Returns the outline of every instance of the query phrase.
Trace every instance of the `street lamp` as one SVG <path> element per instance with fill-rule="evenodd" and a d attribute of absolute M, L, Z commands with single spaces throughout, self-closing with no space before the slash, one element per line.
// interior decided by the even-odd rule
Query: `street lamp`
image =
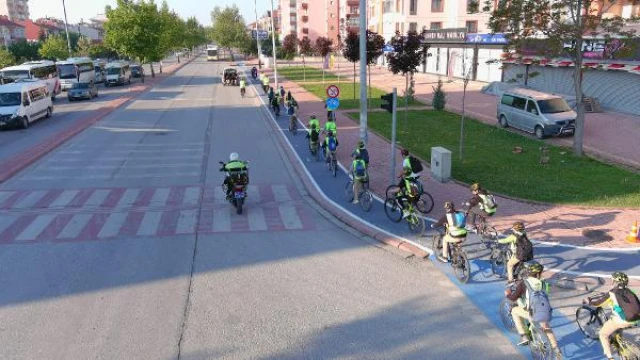
<path fill-rule="evenodd" d="M 275 88 L 278 89 L 277 67 L 276 56 L 276 43 L 275 41 L 276 31 L 274 23 L 274 9 L 273 0 L 271 0 L 271 17 L 272 39 L 272 46 L 273 60 L 274 70 Z"/>
<path fill-rule="evenodd" d="M 67 15 L 65 3 L 65 0 L 62 0 L 64 14 L 65 20 L 65 29 L 67 41 L 68 50 L 70 58 L 72 56 L 72 52 L 69 34 L 68 27 Z"/>
<path fill-rule="evenodd" d="M 255 28 L 256 34 L 256 38 L 258 53 L 258 69 L 261 69 L 261 57 L 260 59 L 261 53 L 261 48 L 259 32 L 257 9 L 257 3 L 256 5 L 257 0 L 254 0 L 254 10 L 256 19 Z"/>

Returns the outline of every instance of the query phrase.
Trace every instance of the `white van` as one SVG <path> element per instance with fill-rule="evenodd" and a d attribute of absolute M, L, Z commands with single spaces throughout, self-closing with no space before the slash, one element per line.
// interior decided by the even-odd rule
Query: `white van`
<path fill-rule="evenodd" d="M 129 64 L 125 62 L 114 62 L 108 63 L 105 67 L 105 72 L 106 76 L 105 87 L 112 85 L 124 85 L 125 83 L 130 84 L 131 82 L 131 72 Z"/>
<path fill-rule="evenodd" d="M 0 128 L 19 127 L 27 129 L 30 123 L 40 118 L 46 117 L 47 118 L 51 117 L 53 110 L 53 104 L 46 82 L 40 81 L 26 81 L 22 82 L 0 85 Z"/>

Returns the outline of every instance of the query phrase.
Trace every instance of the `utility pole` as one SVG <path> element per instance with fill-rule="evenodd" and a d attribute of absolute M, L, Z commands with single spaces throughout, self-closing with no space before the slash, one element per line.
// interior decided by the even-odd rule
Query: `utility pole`
<path fill-rule="evenodd" d="M 66 9 L 65 0 L 62 0 L 64 14 L 65 20 L 65 29 L 67 41 L 69 55 L 71 58 L 72 54 L 72 51 L 69 34 L 68 25 L 67 14 Z"/>
<path fill-rule="evenodd" d="M 261 69 L 261 61 L 260 57 L 262 53 L 261 52 L 261 43 L 259 33 L 258 19 L 257 8 L 257 3 L 256 5 L 257 0 L 254 0 L 254 9 L 256 20 L 255 26 L 256 34 L 256 38 L 258 53 L 258 69 Z"/>
<path fill-rule="evenodd" d="M 360 139 L 366 144 L 368 139 L 367 128 L 368 115 L 367 111 L 368 103 L 367 105 L 368 96 L 366 83 L 367 85 L 367 48 L 366 50 L 367 41 L 366 37 L 367 31 L 366 10 L 367 12 L 367 0 L 360 0 L 359 7 L 359 34 L 360 32 L 359 40 L 360 62 Z"/>
<path fill-rule="evenodd" d="M 391 184 L 395 183 L 396 156 L 396 139 L 397 117 L 397 88 L 395 87 L 393 88 L 392 111 L 392 133 L 390 159 L 390 165 L 391 163 L 390 170 L 391 174 L 390 181 Z"/>
<path fill-rule="evenodd" d="M 273 62 L 274 70 L 275 88 L 277 91 L 278 87 L 277 69 L 276 50 L 276 43 L 275 41 L 276 31 L 274 23 L 274 11 L 273 0 L 271 0 L 271 17 L 272 39 L 272 44 Z"/>

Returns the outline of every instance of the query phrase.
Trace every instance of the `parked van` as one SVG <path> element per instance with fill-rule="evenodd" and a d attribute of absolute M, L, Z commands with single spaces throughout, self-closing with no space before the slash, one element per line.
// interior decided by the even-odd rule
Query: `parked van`
<path fill-rule="evenodd" d="M 94 60 L 95 80 L 96 84 L 105 82 L 105 76 L 106 78 L 105 72 L 105 68 L 106 62 L 98 60 L 96 60 L 95 62 Z"/>
<path fill-rule="evenodd" d="M 131 82 L 131 72 L 129 64 L 125 62 L 110 62 L 105 67 L 105 71 L 106 77 L 105 86 L 107 87 L 111 85 L 124 85 L 125 83 L 130 84 Z"/>
<path fill-rule="evenodd" d="M 506 127 L 511 126 L 527 132 L 534 133 L 537 138 L 541 139 L 547 136 L 564 135 L 573 135 L 575 131 L 575 121 L 577 113 L 573 111 L 565 99 L 558 95 L 554 95 L 523 88 L 516 88 L 508 90 L 502 95 L 497 107 L 497 114 L 498 124 L 502 127 Z"/>
<path fill-rule="evenodd" d="M 0 128 L 19 127 L 27 129 L 30 123 L 40 118 L 44 117 L 48 118 L 52 115 L 53 109 L 52 100 L 46 82 L 42 81 L 24 81 L 0 86 Z"/>

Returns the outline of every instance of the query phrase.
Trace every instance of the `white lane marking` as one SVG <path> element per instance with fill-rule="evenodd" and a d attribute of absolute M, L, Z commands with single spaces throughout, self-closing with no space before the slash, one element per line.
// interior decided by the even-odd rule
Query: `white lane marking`
<path fill-rule="evenodd" d="M 170 188 L 159 188 L 155 190 L 155 191 L 150 202 L 150 206 L 165 206 L 171 190 Z"/>
<path fill-rule="evenodd" d="M 103 238 L 116 236 L 119 232 L 123 224 L 127 217 L 128 213 L 113 213 L 109 215 L 107 220 L 101 229 L 97 236 L 99 238 Z"/>
<path fill-rule="evenodd" d="M 40 190 L 38 191 L 34 191 L 30 193 L 25 197 L 18 202 L 19 203 L 14 204 L 13 208 L 18 209 L 24 209 L 33 207 L 36 203 L 44 197 L 48 191 L 44 191 Z"/>
<path fill-rule="evenodd" d="M 35 240 L 38 236 L 54 219 L 57 215 L 52 214 L 38 215 L 25 230 L 16 237 L 16 241 L 24 241 Z"/>
<path fill-rule="evenodd" d="M 37 171 L 58 171 L 81 170 L 112 170 L 121 168 L 134 167 L 137 169 L 175 168 L 179 168 L 200 167 L 201 165 L 199 162 L 195 163 L 185 163 L 184 162 L 177 164 L 161 164 L 163 163 L 148 165 L 128 164 L 122 165 L 118 164 L 110 165 L 94 165 L 62 166 L 51 166 L 39 167 Z M 159 158 L 156 162 L 161 160 Z"/>
<path fill-rule="evenodd" d="M 278 202 L 283 202 L 290 201 L 291 197 L 288 189 L 287 186 L 283 185 L 272 185 L 271 187 L 274 194 L 275 201 Z"/>
<path fill-rule="evenodd" d="M 15 191 L 0 191 L 0 204 L 2 203 L 9 198 L 15 194 Z"/>
<path fill-rule="evenodd" d="M 78 176 L 26 176 L 21 178 L 22 180 L 29 181 L 40 181 L 63 180 L 67 179 L 72 180 L 76 180 Z M 129 179 L 152 178 L 165 178 L 169 175 L 165 174 L 157 174 L 153 175 L 149 174 L 139 174 L 137 175 L 118 175 L 116 179 Z M 200 172 L 179 173 L 172 172 L 169 174 L 173 177 L 200 177 Z M 113 176 L 109 175 L 101 175 L 99 176 L 83 176 L 82 179 L 85 180 L 111 180 Z"/>
<path fill-rule="evenodd" d="M 197 187 L 190 187 L 186 189 L 183 201 L 183 204 L 188 205 L 186 204 L 193 205 L 197 205 L 200 199 L 201 189 Z"/>
<path fill-rule="evenodd" d="M 198 210 L 181 210 L 178 221 L 176 230 L 176 234 L 189 234 L 194 232 L 197 218 Z"/>
<path fill-rule="evenodd" d="M 115 207 L 118 208 L 130 207 L 134 204 L 141 190 L 137 189 L 126 189 L 125 193 L 122 196 Z"/>
<path fill-rule="evenodd" d="M 162 216 L 162 212 L 156 211 L 151 212 L 146 212 L 140 224 L 137 234 L 139 236 L 146 236 L 155 235 L 157 231 Z"/>
<path fill-rule="evenodd" d="M 213 232 L 229 232 L 231 229 L 231 208 L 224 207 L 220 209 L 215 209 L 213 213 Z"/>
<path fill-rule="evenodd" d="M 15 222 L 18 218 L 19 217 L 8 215 L 4 215 L 0 216 L 0 234 L 1 234 Z"/>
<path fill-rule="evenodd" d="M 247 190 L 248 198 L 254 203 L 261 203 L 261 198 L 260 189 L 258 186 L 252 185 L 248 185 Z"/>
<path fill-rule="evenodd" d="M 153 144 L 141 144 L 137 143 L 123 144 L 119 143 L 114 145 L 119 148 L 128 147 L 140 148 L 147 147 L 156 147 L 165 148 L 168 146 L 176 146 L 177 148 L 184 147 L 193 147 L 204 146 L 206 143 L 189 143 L 169 144 L 165 143 Z M 67 148 L 68 149 L 84 149 L 84 151 L 88 151 L 90 149 L 103 149 L 103 147 L 94 145 L 82 144 L 78 144 Z"/>
<path fill-rule="evenodd" d="M 220 186 L 216 186 L 214 189 L 214 203 L 217 204 L 222 204 L 226 203 L 226 195 Z"/>
<path fill-rule="evenodd" d="M 73 239 L 77 237 L 91 219 L 93 215 L 89 214 L 75 214 L 71 219 L 64 228 L 58 236 L 59 239 Z"/>
<path fill-rule="evenodd" d="M 302 223 L 300 219 L 294 206 L 284 205 L 280 205 L 278 208 L 281 218 L 286 229 L 289 230 L 302 229 Z"/>
<path fill-rule="evenodd" d="M 247 214 L 249 227 L 250 231 L 264 231 L 268 229 L 266 222 L 265 215 L 263 209 L 259 207 L 255 207 L 250 209 Z"/>
<path fill-rule="evenodd" d="M 188 160 L 198 161 L 202 160 L 202 154 L 195 156 L 156 156 L 138 157 L 134 155 L 130 156 L 108 157 L 101 157 L 93 159 L 88 159 L 85 157 L 73 158 L 69 158 L 55 159 L 55 163 L 69 163 L 78 162 L 95 163 L 115 161 L 127 161 L 131 162 L 140 161 L 150 162 L 161 161 L 178 161 L 176 160 L 185 161 L 190 161 Z"/>
<path fill-rule="evenodd" d="M 110 190 L 100 189 L 96 190 L 86 202 L 83 206 L 85 207 L 90 206 L 94 206 L 96 207 L 101 205 L 105 200 L 110 193 Z"/>
<path fill-rule="evenodd" d="M 47 207 L 50 208 L 55 208 L 64 207 L 68 206 L 71 201 L 76 197 L 79 192 L 79 190 L 65 190 Z"/>

